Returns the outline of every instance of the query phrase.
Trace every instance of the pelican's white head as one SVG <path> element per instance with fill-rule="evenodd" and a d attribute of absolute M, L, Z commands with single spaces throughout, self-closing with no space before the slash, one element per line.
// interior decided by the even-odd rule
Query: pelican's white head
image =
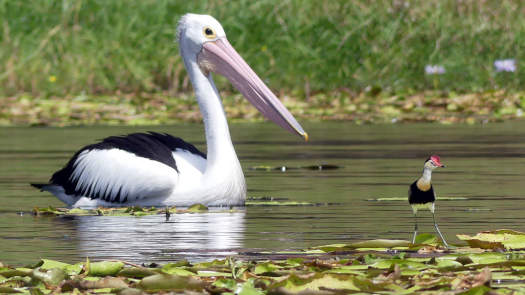
<path fill-rule="evenodd" d="M 218 21 L 211 16 L 194 14 L 189 13 L 182 16 L 178 24 L 177 33 L 177 38 L 179 42 L 181 53 L 183 55 L 188 53 L 197 57 L 198 53 L 202 50 L 203 44 L 209 41 L 215 41 L 219 38 L 225 38 L 226 36 L 224 30 Z"/>
<path fill-rule="evenodd" d="M 248 65 L 229 43 L 223 28 L 216 19 L 208 15 L 185 14 L 179 22 L 177 31 L 181 54 L 187 67 L 189 61 L 196 62 L 204 75 L 209 76 L 210 71 L 224 76 L 266 117 L 285 129 L 308 140 L 308 136 L 294 117 Z"/>

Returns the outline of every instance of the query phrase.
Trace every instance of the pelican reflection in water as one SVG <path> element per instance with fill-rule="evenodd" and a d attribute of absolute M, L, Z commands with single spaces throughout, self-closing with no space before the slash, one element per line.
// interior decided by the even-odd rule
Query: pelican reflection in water
<path fill-rule="evenodd" d="M 136 217 L 108 216 L 79 216 L 76 233 L 79 245 L 80 256 L 101 259 L 120 259 L 139 263 L 146 262 L 162 262 L 179 260 L 189 257 L 193 260 L 206 260 L 224 257 L 237 254 L 238 249 L 243 247 L 245 212 L 212 212 L 194 214 L 188 213 L 171 215 L 168 221 L 160 215 Z"/>

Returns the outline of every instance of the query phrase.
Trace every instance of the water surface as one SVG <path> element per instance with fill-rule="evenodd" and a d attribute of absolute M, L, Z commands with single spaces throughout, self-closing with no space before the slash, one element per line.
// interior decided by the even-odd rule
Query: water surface
<path fill-rule="evenodd" d="M 31 263 L 43 257 L 76 263 L 87 256 L 92 259 L 117 258 L 135 262 L 162 262 L 186 259 L 195 261 L 237 254 L 248 256 L 256 252 L 304 248 L 317 245 L 381 238 L 409 239 L 414 224 L 411 209 L 405 201 L 376 202 L 368 199 L 387 197 L 405 197 L 410 183 L 420 175 L 424 160 L 432 153 L 438 153 L 447 167 L 433 172 L 433 183 L 438 196 L 437 215 L 441 229 L 451 243 L 459 242 L 454 236 L 459 233 L 473 234 L 482 230 L 505 228 L 524 230 L 525 189 L 525 122 L 518 122 L 469 126 L 465 125 L 409 124 L 359 126 L 348 123 L 305 123 L 311 139 L 307 144 L 270 123 L 250 124 L 232 124 L 231 133 L 247 179 L 249 197 L 271 197 L 318 203 L 334 203 L 323 206 L 250 207 L 233 212 L 173 215 L 169 222 L 162 216 L 132 217 L 93 217 L 53 218 L 35 217 L 30 214 L 32 207 L 63 206 L 54 196 L 34 190 L 28 183 L 47 181 L 52 173 L 63 166 L 76 150 L 106 136 L 147 130 L 170 133 L 179 136 L 205 150 L 204 135 L 200 123 L 160 127 L 0 128 L 0 261 L 17 264 Z M 262 171 L 249 169 L 258 165 L 298 167 L 314 164 L 334 164 L 342 167 L 335 170 L 289 169 L 285 171 Z M 420 232 L 432 232 L 430 213 L 422 212 Z M 466 197 L 466 200 L 439 200 L 439 196 Z"/>

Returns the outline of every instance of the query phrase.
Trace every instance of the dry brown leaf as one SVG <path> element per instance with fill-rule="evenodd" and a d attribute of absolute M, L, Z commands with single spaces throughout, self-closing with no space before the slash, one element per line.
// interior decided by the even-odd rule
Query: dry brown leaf
<path fill-rule="evenodd" d="M 483 285 L 489 286 L 492 276 L 491 271 L 488 267 L 484 267 L 479 274 L 469 274 L 462 277 L 459 281 L 453 282 L 452 287 L 454 289 L 464 290 Z"/>

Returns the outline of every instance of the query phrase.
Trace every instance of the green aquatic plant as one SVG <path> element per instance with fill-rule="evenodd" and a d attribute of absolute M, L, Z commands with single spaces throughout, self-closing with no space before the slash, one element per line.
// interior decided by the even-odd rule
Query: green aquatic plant
<path fill-rule="evenodd" d="M 336 245 L 329 245 L 297 251 L 293 255 L 288 252 L 273 252 L 280 259 L 273 259 L 269 256 L 257 256 L 248 259 L 237 257 L 194 263 L 183 260 L 158 266 L 139 265 L 123 261 L 87 261 L 71 264 L 47 259 L 43 259 L 33 265 L 18 267 L 0 264 L 0 293 L 42 294 L 146 294 L 190 292 L 194 294 L 346 294 L 350 293 L 369 294 L 489 294 L 522 294 L 525 290 L 525 252 L 516 250 L 484 249 L 469 247 L 459 247 L 453 250 L 446 250 L 436 245 L 437 237 L 430 235 L 420 235 L 416 240 L 419 244 L 415 247 L 407 241 L 378 240 Z M 488 234 L 495 240 L 505 239 L 507 234 L 525 238 L 525 233 L 506 230 L 478 233 L 481 238 Z M 284 260 L 283 255 L 290 255 Z"/>
<path fill-rule="evenodd" d="M 231 208 L 225 209 L 222 208 L 210 210 L 205 205 L 199 204 L 195 204 L 186 208 L 166 207 L 138 207 L 140 206 L 106 208 L 102 207 L 89 209 L 75 208 L 56 208 L 51 206 L 47 207 L 36 207 L 32 210 L 32 214 L 39 217 L 52 216 L 133 216 L 137 217 L 151 215 L 165 215 L 168 219 L 171 214 L 194 213 L 207 213 L 234 212 L 238 209 Z M 257 198 L 251 197 L 246 201 L 245 206 L 318 206 L 329 205 L 329 203 L 316 203 L 301 201 L 291 201 L 285 198 L 281 198 L 265 197 Z"/>

